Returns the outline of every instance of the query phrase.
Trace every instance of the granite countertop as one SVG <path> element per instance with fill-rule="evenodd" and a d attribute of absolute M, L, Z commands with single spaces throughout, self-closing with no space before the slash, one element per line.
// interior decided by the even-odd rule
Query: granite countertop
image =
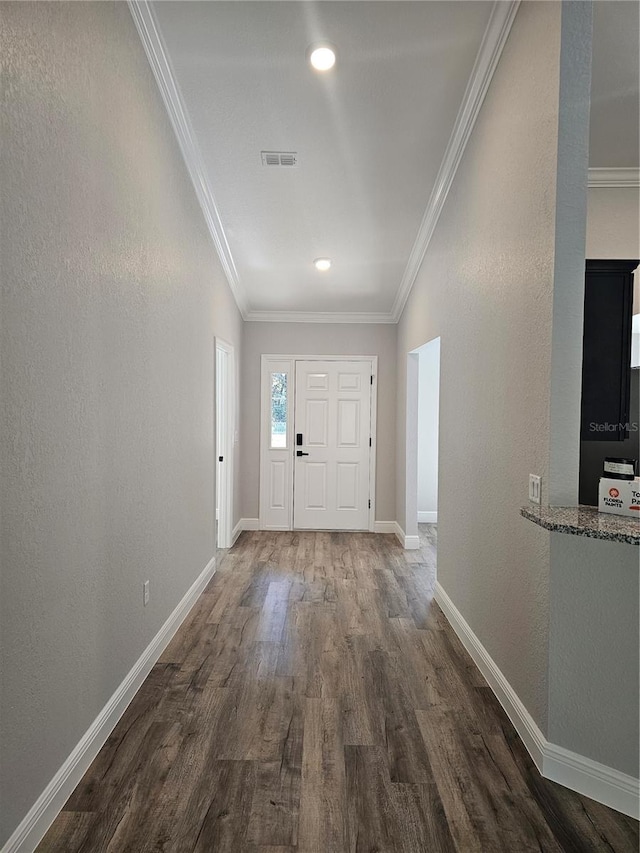
<path fill-rule="evenodd" d="M 577 507 L 551 507 L 531 504 L 521 508 L 521 515 L 548 530 L 635 545 L 640 545 L 640 518 L 627 517 L 606 513 L 601 513 L 594 507 L 581 505 Z"/>

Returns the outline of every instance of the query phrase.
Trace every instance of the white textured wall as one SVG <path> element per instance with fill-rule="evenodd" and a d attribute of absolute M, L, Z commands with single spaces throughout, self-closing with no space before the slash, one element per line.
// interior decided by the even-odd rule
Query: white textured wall
<path fill-rule="evenodd" d="M 520 517 L 519 508 L 527 499 L 528 473 L 538 473 L 548 484 L 550 444 L 550 382 L 552 366 L 552 320 L 554 281 L 561 17 L 561 4 L 524 2 L 520 9 L 398 328 L 398 521 L 406 530 L 404 461 L 406 354 L 430 339 L 441 336 L 440 451 L 438 523 L 438 579 L 543 730 L 547 723 L 549 534 Z"/>
<path fill-rule="evenodd" d="M 262 354 L 325 355 L 378 355 L 377 459 L 376 486 L 376 520 L 395 520 L 395 414 L 396 326 L 389 324 L 317 324 L 249 322 L 245 324 L 242 382 L 242 397 L 243 417 L 241 426 L 242 464 L 242 499 L 243 517 L 258 518 L 259 514 L 260 358 Z"/>
<path fill-rule="evenodd" d="M 2 230 L 1 379 L 1 546 L 0 847 L 30 808 L 213 553 L 213 334 L 219 333 L 240 347 L 242 323 L 225 282 L 126 3 L 7 3 L 0 6 L 3 89 L 0 165 Z M 151 603 L 142 608 L 142 582 L 151 580 Z"/>
<path fill-rule="evenodd" d="M 637 778 L 639 770 L 639 650 L 638 635 L 639 613 L 639 554 L 637 546 L 553 533 L 551 537 L 552 572 L 551 587 L 549 740 Z"/>
<path fill-rule="evenodd" d="M 528 473 L 543 475 L 543 503 L 555 497 L 576 499 L 586 214 L 590 15 L 589 4 L 522 4 L 398 329 L 398 521 L 405 527 L 405 398 L 407 353 L 425 341 L 441 335 L 440 455 L 438 525 L 438 579 L 515 690 L 528 711 L 553 743 L 633 775 L 638 770 L 638 548 L 549 533 L 520 518 L 519 506 L 526 502 Z"/>
<path fill-rule="evenodd" d="M 593 259 L 640 259 L 640 190 L 632 187 L 590 187 L 588 193 L 586 257 Z"/>
<path fill-rule="evenodd" d="M 417 505 L 418 513 L 422 512 L 437 513 L 438 467 L 439 382 L 440 376 L 440 342 L 438 338 L 419 349 L 418 424 L 417 447 Z"/>
<path fill-rule="evenodd" d="M 578 502 L 581 400 L 585 245 L 587 202 L 593 13 L 593 3 L 561 3 L 561 35 L 555 205 L 555 233 L 553 295 L 552 303 L 549 428 L 550 432 L 550 449 L 546 499 L 549 504 L 559 506 L 575 506 Z"/>

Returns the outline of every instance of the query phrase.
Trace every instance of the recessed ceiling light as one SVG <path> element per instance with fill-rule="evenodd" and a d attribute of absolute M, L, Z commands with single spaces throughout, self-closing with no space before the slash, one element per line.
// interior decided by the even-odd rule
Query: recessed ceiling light
<path fill-rule="evenodd" d="M 314 265 L 318 271 L 326 271 L 330 269 L 331 265 L 331 259 L 327 258 L 318 258 L 314 261 Z"/>
<path fill-rule="evenodd" d="M 312 45 L 309 49 L 309 60 L 312 67 L 319 71 L 328 71 L 335 65 L 336 57 L 334 49 L 329 44 L 322 44 Z"/>

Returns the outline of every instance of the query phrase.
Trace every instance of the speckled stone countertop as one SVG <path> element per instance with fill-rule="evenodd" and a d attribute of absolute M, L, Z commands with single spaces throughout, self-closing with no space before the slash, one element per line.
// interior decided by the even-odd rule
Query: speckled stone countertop
<path fill-rule="evenodd" d="M 586 506 L 570 507 L 555 507 L 528 505 L 521 508 L 521 515 L 548 530 L 635 545 L 640 545 L 640 519 L 599 512 L 595 507 Z"/>

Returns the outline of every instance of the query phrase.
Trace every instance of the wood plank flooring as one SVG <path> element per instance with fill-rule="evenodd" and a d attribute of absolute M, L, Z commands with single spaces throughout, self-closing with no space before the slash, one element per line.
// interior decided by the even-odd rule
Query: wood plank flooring
<path fill-rule="evenodd" d="M 218 570 L 39 847 L 48 853 L 192 853 L 442 853 L 638 851 L 638 823 L 540 777 L 497 701 L 434 602 L 435 530 L 423 529 L 423 551 L 403 552 L 393 537 L 373 534 L 245 533 L 223 559 Z"/>

